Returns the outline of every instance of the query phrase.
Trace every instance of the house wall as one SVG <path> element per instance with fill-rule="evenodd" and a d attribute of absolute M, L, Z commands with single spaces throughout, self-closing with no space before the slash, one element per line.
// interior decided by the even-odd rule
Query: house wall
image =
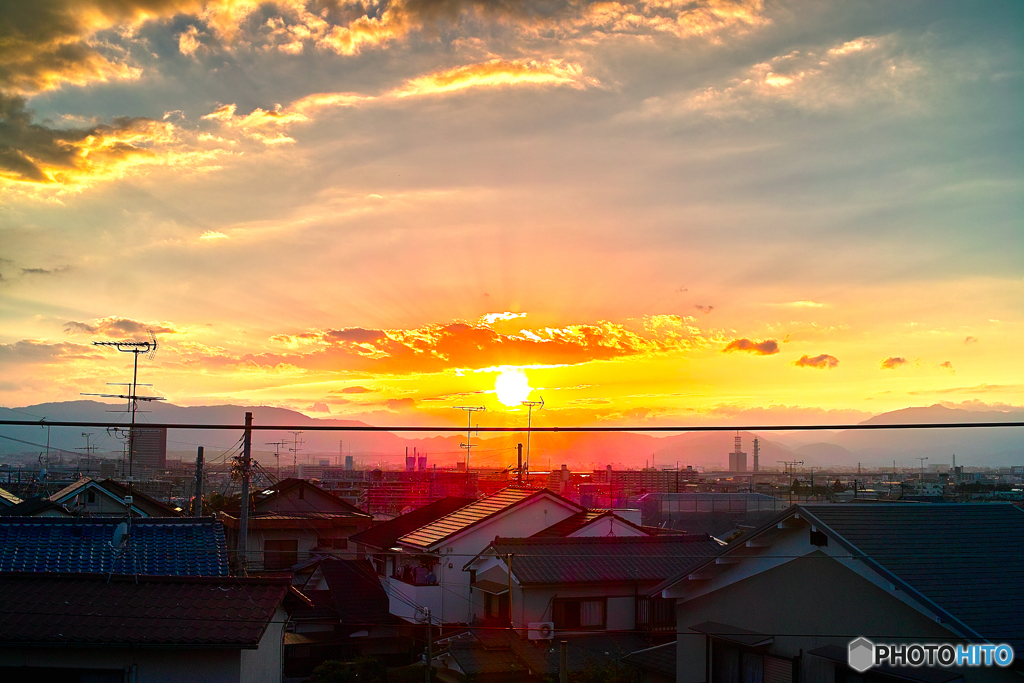
<path fill-rule="evenodd" d="M 645 536 L 646 534 L 640 529 L 628 525 L 612 517 L 598 520 L 581 528 L 569 535 L 571 537 L 593 537 L 616 536 L 620 537 L 637 536 Z"/>
<path fill-rule="evenodd" d="M 638 592 L 641 596 L 653 587 L 653 583 L 645 583 L 636 588 L 632 585 L 612 584 L 545 586 L 528 586 L 524 589 L 517 584 L 513 585 L 512 602 L 513 626 L 525 635 L 529 623 L 553 621 L 552 605 L 555 598 L 606 598 L 606 629 L 611 630 L 632 630 L 635 626 L 635 597 Z M 483 616 L 483 595 L 479 595 L 480 610 L 478 614 Z M 475 598 L 481 591 L 474 591 Z"/>
<path fill-rule="evenodd" d="M 0 647 L 0 667 L 28 667 L 123 670 L 133 665 L 137 666 L 135 680 L 139 683 L 179 683 L 185 680 L 194 683 L 279 683 L 280 676 L 245 679 L 241 677 L 240 649 L 173 648 L 75 647 L 8 647 Z"/>
<path fill-rule="evenodd" d="M 515 507 L 502 515 L 477 525 L 457 537 L 435 547 L 440 559 L 437 575 L 441 588 L 441 613 L 444 623 L 466 623 L 472 620 L 475 605 L 470 594 L 470 578 L 468 572 L 463 571 L 464 565 L 481 552 L 497 537 L 527 537 L 576 513 L 578 509 L 556 499 L 543 496 Z"/>
<path fill-rule="evenodd" d="M 278 606 L 273 618 L 267 627 L 256 650 L 242 650 L 240 659 L 241 683 L 281 683 L 283 672 L 283 655 L 285 624 L 288 620 L 288 615 L 282 607 Z M 140 678 L 139 683 L 144 683 Z"/>
<path fill-rule="evenodd" d="M 906 642 L 956 642 L 960 640 L 947 629 L 822 552 L 814 552 L 691 599 L 677 601 L 677 683 L 697 683 L 705 681 L 705 636 L 691 632 L 689 627 L 707 621 L 714 621 L 774 636 L 774 641 L 767 653 L 789 658 L 829 643 L 844 648 L 857 636 L 902 639 Z M 826 681 L 830 667 L 818 657 L 804 654 L 801 680 Z M 1005 670 L 963 670 L 965 683 L 987 680 L 1020 680 Z"/>

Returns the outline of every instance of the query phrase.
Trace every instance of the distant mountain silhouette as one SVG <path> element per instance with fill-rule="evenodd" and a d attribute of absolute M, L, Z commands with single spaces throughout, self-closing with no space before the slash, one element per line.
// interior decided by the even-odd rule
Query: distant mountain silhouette
<path fill-rule="evenodd" d="M 821 432 L 808 444 L 806 434 L 742 432 L 743 449 L 748 455 L 748 467 L 752 467 L 752 438 L 759 437 L 762 468 L 776 468 L 779 460 L 802 460 L 806 466 L 862 464 L 866 466 L 888 465 L 895 459 L 900 466 L 916 465 L 916 456 L 928 457 L 933 464 L 950 463 L 955 452 L 958 464 L 1024 465 L 1024 428 L 981 429 L 896 430 Z M 564 462 L 577 471 L 606 467 L 643 467 L 645 463 L 661 468 L 692 465 L 718 470 L 725 467 L 733 447 L 734 431 L 657 435 L 638 433 L 535 433 L 530 440 L 534 469 L 558 468 Z M 142 406 L 139 423 L 238 424 L 239 431 L 183 429 L 169 433 L 168 456 L 191 458 L 200 444 L 206 447 L 208 458 L 227 457 L 238 444 L 246 411 L 253 411 L 255 425 L 334 426 L 366 426 L 363 421 L 313 418 L 289 409 L 260 406 L 223 405 L 184 407 L 161 402 Z M 401 466 L 406 448 L 428 454 L 430 464 L 448 468 L 465 459 L 464 435 L 456 433 L 441 435 L 384 432 L 334 432 L 303 431 L 299 462 L 327 459 L 339 463 L 341 455 L 351 453 L 361 466 Z M 14 409 L 0 408 L 1 419 L 35 419 L 129 423 L 123 405 L 84 400 L 33 405 Z M 1024 421 L 1024 408 L 1011 411 L 970 411 L 934 405 L 883 413 L 864 422 L 870 424 Z M 474 435 L 471 465 L 501 468 L 515 462 L 517 443 L 527 444 L 525 432 Z M 65 449 L 67 457 L 84 452 L 84 432 L 92 432 L 91 443 L 102 457 L 121 453 L 122 444 L 100 428 L 50 428 L 50 449 Z M 46 429 L 36 426 L 0 427 L 0 434 L 28 443 L 0 439 L 0 453 L 39 453 L 46 442 Z M 275 465 L 273 442 L 288 442 L 280 448 L 282 464 L 291 464 L 293 435 L 285 430 L 254 431 L 253 455 L 268 468 Z"/>

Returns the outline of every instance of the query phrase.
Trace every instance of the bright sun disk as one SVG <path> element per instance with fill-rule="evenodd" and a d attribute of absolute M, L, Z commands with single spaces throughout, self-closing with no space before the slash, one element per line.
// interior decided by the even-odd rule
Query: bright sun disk
<path fill-rule="evenodd" d="M 506 406 L 517 406 L 527 399 L 532 389 L 529 384 L 528 376 L 520 369 L 509 369 L 501 371 L 495 380 L 495 390 L 499 401 Z"/>

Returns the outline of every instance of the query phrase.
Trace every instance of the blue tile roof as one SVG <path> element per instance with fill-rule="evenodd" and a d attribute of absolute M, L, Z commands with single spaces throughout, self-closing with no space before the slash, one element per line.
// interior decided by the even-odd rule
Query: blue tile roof
<path fill-rule="evenodd" d="M 227 576 L 229 572 L 225 537 L 221 523 L 212 518 L 145 518 L 133 520 L 131 538 L 126 550 L 119 553 L 109 545 L 115 529 L 122 519 L 112 518 L 2 517 L 0 521 L 0 571 L 137 574 L 163 576 Z"/>

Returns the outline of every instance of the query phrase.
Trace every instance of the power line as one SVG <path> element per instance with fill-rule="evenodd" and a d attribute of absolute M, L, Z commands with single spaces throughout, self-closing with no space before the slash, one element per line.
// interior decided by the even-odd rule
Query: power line
<path fill-rule="evenodd" d="M 561 426 L 529 428 L 530 432 L 547 433 L 579 432 L 584 433 L 615 432 L 666 433 L 736 431 L 822 431 L 867 430 L 942 429 L 960 429 L 1024 427 L 1024 421 L 1001 421 L 995 422 L 865 424 L 795 425 L 751 425 L 731 426 L 715 425 L 631 426 Z M 466 432 L 463 427 L 406 425 L 390 426 L 348 425 L 254 425 L 250 429 L 257 431 L 280 431 L 299 430 L 309 432 L 317 431 L 368 432 Z M 102 427 L 117 426 L 121 424 L 97 421 L 50 421 L 45 419 L 32 421 L 26 420 L 0 420 L 0 426 Z M 148 427 L 156 429 L 239 430 L 245 429 L 244 425 L 203 423 L 147 423 Z M 508 426 L 473 426 L 472 432 L 523 432 L 522 427 Z"/>

